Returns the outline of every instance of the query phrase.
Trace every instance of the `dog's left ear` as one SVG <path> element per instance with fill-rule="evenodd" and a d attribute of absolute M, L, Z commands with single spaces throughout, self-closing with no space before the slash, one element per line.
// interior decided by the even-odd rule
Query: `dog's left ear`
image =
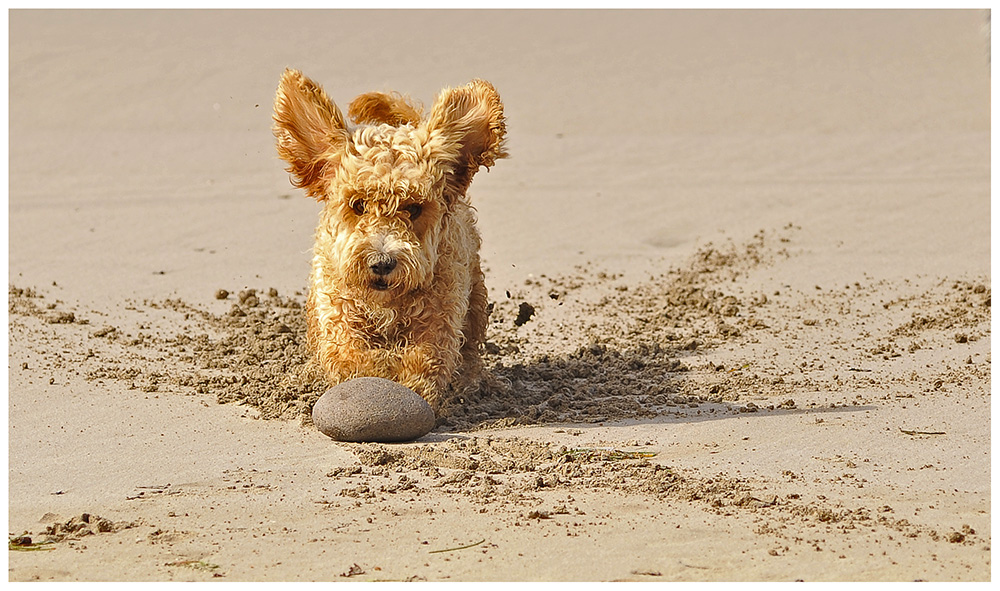
<path fill-rule="evenodd" d="M 465 86 L 442 91 L 434 105 L 427 121 L 427 130 L 437 156 L 451 163 L 452 169 L 448 182 L 448 188 L 459 196 L 464 195 L 474 175 L 481 166 L 491 167 L 497 159 L 508 157 L 505 147 L 506 128 L 502 102 L 496 90 L 489 82 L 477 79 Z"/>

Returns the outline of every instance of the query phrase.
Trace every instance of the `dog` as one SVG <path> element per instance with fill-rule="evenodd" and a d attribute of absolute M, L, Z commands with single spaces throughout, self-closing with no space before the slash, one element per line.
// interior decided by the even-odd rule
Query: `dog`
<path fill-rule="evenodd" d="M 321 87 L 295 69 L 283 72 L 275 97 L 273 130 L 279 156 L 287 163 L 292 183 L 324 205 L 316 232 L 307 304 L 307 343 L 331 385 L 365 375 L 395 380 L 423 397 L 437 413 L 445 400 L 476 388 L 482 371 L 481 353 L 489 314 L 486 289 L 479 254 L 481 239 L 467 191 L 476 171 L 506 157 L 506 120 L 499 94 L 489 82 L 477 79 L 461 87 L 443 89 L 426 117 L 421 107 L 398 93 L 371 92 L 358 96 L 348 107 L 351 126 Z"/>

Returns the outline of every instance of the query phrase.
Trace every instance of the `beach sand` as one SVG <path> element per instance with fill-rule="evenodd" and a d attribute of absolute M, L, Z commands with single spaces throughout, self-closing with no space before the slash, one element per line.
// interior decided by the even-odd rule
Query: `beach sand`
<path fill-rule="evenodd" d="M 989 12 L 980 11 L 294 11 L 12 11 L 9 15 L 8 571 L 10 580 L 449 581 L 987 581 L 991 574 L 990 381 L 991 368 Z M 487 281 L 493 307 L 485 356 L 491 379 L 419 442 L 391 445 L 334 443 L 309 424 L 308 410 L 325 386 L 307 375 L 302 308 L 319 205 L 292 188 L 275 153 L 270 129 L 273 92 L 284 67 L 302 69 L 344 107 L 360 92 L 398 89 L 430 105 L 440 88 L 490 79 L 505 102 L 511 158 L 478 175 L 470 193 L 479 214 Z"/>

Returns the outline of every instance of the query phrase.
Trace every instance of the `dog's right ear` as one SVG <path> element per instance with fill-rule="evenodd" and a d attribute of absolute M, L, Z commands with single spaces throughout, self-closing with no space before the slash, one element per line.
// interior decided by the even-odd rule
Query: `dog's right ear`
<path fill-rule="evenodd" d="M 289 164 L 287 170 L 293 177 L 293 185 L 305 189 L 307 194 L 323 202 L 327 196 L 322 181 L 327 166 L 334 166 L 348 144 L 349 137 L 343 116 L 321 87 L 297 70 L 286 69 L 281 78 L 275 97 L 273 131 L 276 138 L 278 155 Z"/>

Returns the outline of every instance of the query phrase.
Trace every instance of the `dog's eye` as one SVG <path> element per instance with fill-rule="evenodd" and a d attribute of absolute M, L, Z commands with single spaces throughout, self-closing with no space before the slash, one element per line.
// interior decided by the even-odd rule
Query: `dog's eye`
<path fill-rule="evenodd" d="M 421 215 L 422 211 L 422 206 L 415 204 L 411 204 L 404 207 L 403 209 L 409 216 L 412 221 L 417 219 Z"/>
<path fill-rule="evenodd" d="M 351 203 L 351 207 L 355 213 L 359 216 L 363 215 L 365 212 L 365 206 L 364 201 L 358 200 Z"/>

